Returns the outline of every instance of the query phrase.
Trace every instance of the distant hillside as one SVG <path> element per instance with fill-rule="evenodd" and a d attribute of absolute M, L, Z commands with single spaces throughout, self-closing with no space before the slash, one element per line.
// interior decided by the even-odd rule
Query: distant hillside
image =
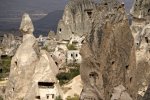
<path fill-rule="evenodd" d="M 3 34 L 3 30 L 5 32 L 16 31 L 18 31 L 20 25 L 21 19 L 22 14 L 25 12 L 29 13 L 31 17 L 34 22 L 35 30 L 35 34 L 41 34 L 45 35 L 51 30 L 52 30 L 56 31 L 58 22 L 61 18 L 63 13 L 63 10 L 66 4 L 67 0 L 0 0 L 0 35 Z M 133 1 L 134 0 L 124 0 L 126 5 L 127 12 L 129 12 L 130 9 L 132 5 Z M 45 17 L 45 14 L 49 14 L 47 15 Z"/>
<path fill-rule="evenodd" d="M 37 35 L 41 34 L 46 35 L 47 35 L 50 30 L 56 31 L 58 22 L 61 18 L 63 13 L 63 10 L 56 10 L 58 11 L 54 11 L 50 13 L 46 16 L 43 18 L 39 20 L 33 21 L 34 27 L 35 27 L 35 31 L 34 34 Z M 18 19 L 20 20 L 16 22 L 8 21 L 0 21 L 0 31 L 1 31 L 5 32 L 3 33 L 13 31 L 18 31 L 20 25 L 21 19 Z M 0 33 L 1 35 L 2 33 L 2 32 Z"/>
<path fill-rule="evenodd" d="M 63 10 L 59 10 L 52 12 L 48 14 L 48 15 L 41 19 L 34 22 L 35 29 L 35 33 L 41 34 L 42 33 L 45 35 L 46 34 L 51 30 L 55 31 L 56 33 L 57 26 L 60 19 L 61 19 L 63 14 Z"/>

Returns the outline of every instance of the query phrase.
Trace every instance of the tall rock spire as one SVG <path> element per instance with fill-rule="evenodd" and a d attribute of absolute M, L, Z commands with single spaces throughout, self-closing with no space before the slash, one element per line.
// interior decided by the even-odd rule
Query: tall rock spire
<path fill-rule="evenodd" d="M 134 41 L 133 36 L 132 36 L 124 6 L 124 5 L 116 0 L 112 1 L 114 2 L 108 2 L 112 0 L 108 0 L 107 3 L 103 3 L 99 5 L 97 9 L 93 11 L 93 19 L 92 28 L 90 32 L 87 36 L 85 42 L 82 46 L 81 51 L 82 61 L 80 69 L 80 72 L 83 83 L 84 88 L 81 94 L 81 100 L 132 100 L 136 100 L 136 94 L 137 92 L 135 74 L 134 76 L 136 65 L 135 67 L 135 62 Z"/>
<path fill-rule="evenodd" d="M 20 31 L 24 34 L 33 34 L 34 28 L 32 21 L 30 17 L 27 13 L 24 13 L 22 19 L 20 27 Z"/>

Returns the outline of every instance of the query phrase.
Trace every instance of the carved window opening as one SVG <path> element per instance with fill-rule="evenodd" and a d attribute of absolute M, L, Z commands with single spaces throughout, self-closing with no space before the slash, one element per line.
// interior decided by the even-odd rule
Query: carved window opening
<path fill-rule="evenodd" d="M 90 12 L 89 10 L 87 13 L 89 17 L 90 19 L 92 15 L 92 14 L 91 10 Z"/>
<path fill-rule="evenodd" d="M 108 4 L 109 3 L 105 3 L 103 4 L 107 6 Z"/>
<path fill-rule="evenodd" d="M 90 19 L 92 16 L 92 9 L 86 9 L 85 11 L 88 15 Z"/>
<path fill-rule="evenodd" d="M 145 38 L 146 43 L 150 42 L 148 41 L 148 37 L 145 37 Z"/>
<path fill-rule="evenodd" d="M 71 57 L 73 57 L 73 54 L 71 54 Z"/>
<path fill-rule="evenodd" d="M 40 100 L 41 99 L 40 96 L 36 96 L 35 98 Z"/>
<path fill-rule="evenodd" d="M 78 54 L 76 54 L 76 57 L 78 57 Z"/>
<path fill-rule="evenodd" d="M 14 87 L 13 90 L 14 92 Z"/>
<path fill-rule="evenodd" d="M 54 84 L 56 83 L 53 82 L 38 82 L 38 87 L 41 88 L 54 88 Z"/>
<path fill-rule="evenodd" d="M 17 66 L 17 61 L 15 61 L 15 65 Z"/>
<path fill-rule="evenodd" d="M 112 61 L 112 65 L 116 64 L 115 63 L 115 61 Z"/>
<path fill-rule="evenodd" d="M 130 84 L 132 81 L 132 77 L 130 77 Z"/>
<path fill-rule="evenodd" d="M 148 9 L 148 15 L 150 15 L 150 9 Z"/>
<path fill-rule="evenodd" d="M 63 32 L 62 31 L 61 27 L 59 30 L 59 33 Z"/>
<path fill-rule="evenodd" d="M 49 95 L 47 95 L 47 99 L 49 99 Z"/>
<path fill-rule="evenodd" d="M 127 71 L 129 69 L 129 65 L 127 65 L 126 68 Z"/>
<path fill-rule="evenodd" d="M 92 72 L 89 74 L 90 80 L 92 83 L 93 84 L 95 84 L 98 78 L 98 74 L 96 72 Z"/>
<path fill-rule="evenodd" d="M 58 67 L 58 63 L 56 62 L 55 63 Z"/>
<path fill-rule="evenodd" d="M 54 94 L 52 94 L 52 98 L 54 98 Z"/>
<path fill-rule="evenodd" d="M 0 69 L 0 73 L 4 72 L 3 71 L 1 67 Z"/>

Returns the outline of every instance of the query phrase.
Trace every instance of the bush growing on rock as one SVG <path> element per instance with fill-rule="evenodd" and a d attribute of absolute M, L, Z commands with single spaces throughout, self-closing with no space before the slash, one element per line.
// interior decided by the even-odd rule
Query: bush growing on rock
<path fill-rule="evenodd" d="M 70 44 L 67 45 L 68 50 L 76 50 L 78 49 L 74 46 L 76 45 Z"/>
<path fill-rule="evenodd" d="M 74 93 L 74 97 L 72 97 L 68 96 L 67 99 L 68 100 L 79 100 L 79 95 L 75 94 Z"/>
<path fill-rule="evenodd" d="M 72 69 L 71 68 L 69 72 L 62 72 L 58 74 L 56 75 L 58 76 L 56 76 L 59 81 L 59 84 L 62 85 L 68 82 L 74 78 L 76 76 L 80 74 L 79 69 L 79 67 L 75 67 L 77 68 Z"/>

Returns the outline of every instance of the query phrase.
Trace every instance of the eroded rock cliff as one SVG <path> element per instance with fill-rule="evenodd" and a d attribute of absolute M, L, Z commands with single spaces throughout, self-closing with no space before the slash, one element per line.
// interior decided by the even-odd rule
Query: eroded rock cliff
<path fill-rule="evenodd" d="M 21 24 L 20 29 L 23 34 L 23 42 L 18 48 L 16 53 L 12 59 L 11 63 L 11 67 L 10 72 L 8 84 L 7 84 L 5 100 L 34 100 L 38 98 L 40 98 L 43 100 L 48 96 L 48 98 L 51 98 L 52 95 L 55 97 L 59 95 L 60 95 L 59 85 L 55 76 L 59 72 L 55 63 L 46 51 L 43 51 L 39 50 L 38 45 L 38 44 L 35 37 L 33 35 L 34 28 L 31 20 L 28 14 L 24 14 L 22 20 Z M 44 89 L 41 87 L 45 87 L 46 89 L 51 89 L 46 87 L 50 86 L 54 88 L 52 88 L 53 94 L 48 95 L 45 91 L 44 92 L 40 92 Z"/>
<path fill-rule="evenodd" d="M 150 1 L 148 0 L 135 0 L 133 7 L 131 10 L 131 14 L 133 18 L 131 28 L 133 36 L 134 36 L 135 42 L 134 41 L 136 48 L 136 61 L 137 69 L 136 76 L 138 87 L 138 93 L 140 97 L 143 97 L 150 83 L 150 72 L 149 74 L 150 68 Z"/>
<path fill-rule="evenodd" d="M 136 100 L 137 93 L 136 80 L 135 75 L 136 69 L 134 45 L 134 39 L 131 32 L 127 17 L 125 11 L 124 4 L 115 0 L 108 0 L 106 1 L 102 0 L 103 2 L 98 6 L 96 10 L 93 11 L 92 19 L 93 19 L 91 31 L 90 32 L 87 36 L 81 49 L 81 53 L 83 61 L 82 62 L 80 70 L 83 83 L 84 87 L 82 92 L 81 95 L 81 100 L 115 100 Z"/>
<path fill-rule="evenodd" d="M 92 13 L 96 6 L 93 0 L 70 0 L 66 6 L 64 12 L 62 19 L 60 20 L 58 26 L 57 31 L 57 35 L 61 38 L 59 39 L 63 39 L 65 40 L 69 39 L 72 34 L 76 34 L 80 36 L 82 36 L 84 34 L 90 33 L 89 32 L 91 28 L 91 17 Z"/>

